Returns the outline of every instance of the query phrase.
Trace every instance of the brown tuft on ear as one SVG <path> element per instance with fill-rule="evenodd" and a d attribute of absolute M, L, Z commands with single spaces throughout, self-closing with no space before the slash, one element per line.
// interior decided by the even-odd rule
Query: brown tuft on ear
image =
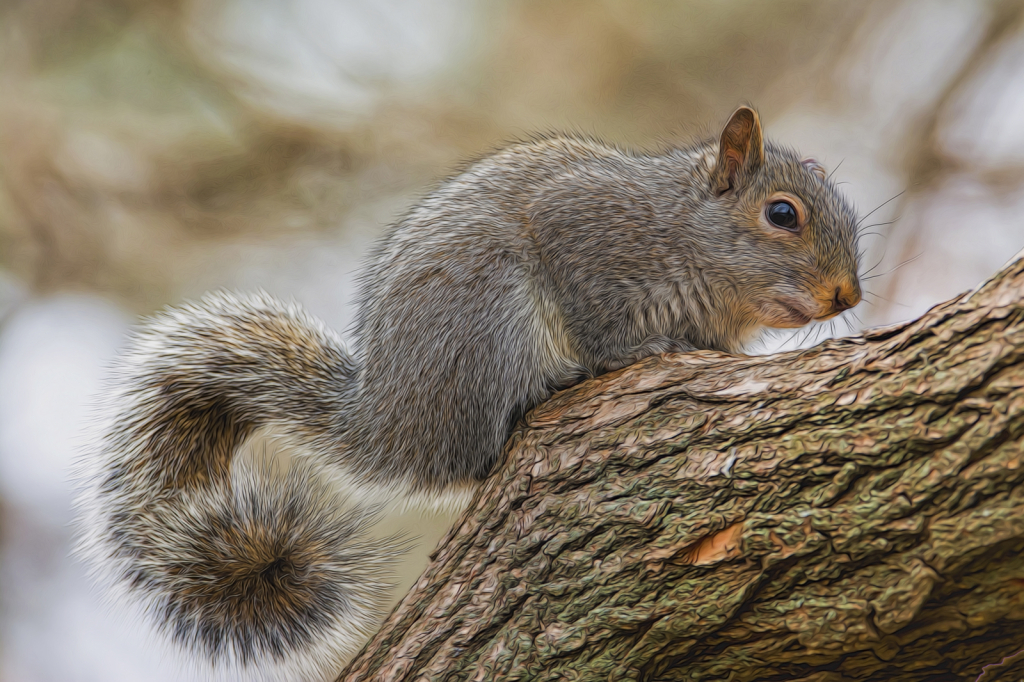
<path fill-rule="evenodd" d="M 756 171 L 764 162 L 764 151 L 762 131 L 758 115 L 752 108 L 741 106 L 732 114 L 721 135 L 718 159 L 712 175 L 713 188 L 717 195 L 721 195 L 736 186 L 737 179 L 742 172 Z"/>
<path fill-rule="evenodd" d="M 816 160 L 812 158 L 808 158 L 801 161 L 804 167 L 824 182 L 827 178 L 827 173 L 825 167 Z"/>

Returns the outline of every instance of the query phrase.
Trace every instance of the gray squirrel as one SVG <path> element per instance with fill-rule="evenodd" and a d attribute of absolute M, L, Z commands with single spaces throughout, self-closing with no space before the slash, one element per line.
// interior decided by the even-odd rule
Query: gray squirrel
<path fill-rule="evenodd" d="M 734 112 L 718 139 L 655 153 L 633 153 L 580 137 L 552 136 L 515 144 L 475 162 L 428 194 L 379 241 L 363 274 L 353 348 L 296 306 L 261 295 L 216 294 L 157 315 L 135 333 L 115 370 L 102 437 L 88 459 L 81 503 L 81 550 L 115 592 L 142 606 L 171 639 L 214 667 L 253 677 L 319 679 L 335 675 L 378 625 L 390 564 L 402 551 L 401 541 L 366 538 L 375 508 L 364 500 L 341 499 L 318 469 L 337 470 L 374 493 L 366 499 L 406 498 L 425 504 L 470 490 L 491 472 L 517 419 L 559 389 L 659 353 L 706 349 L 738 354 L 765 328 L 794 328 L 837 315 L 860 302 L 856 215 L 817 162 L 765 141 L 756 111 L 744 106 Z M 233 460 L 242 442 L 265 426 L 288 435 L 315 462 L 278 476 Z"/>

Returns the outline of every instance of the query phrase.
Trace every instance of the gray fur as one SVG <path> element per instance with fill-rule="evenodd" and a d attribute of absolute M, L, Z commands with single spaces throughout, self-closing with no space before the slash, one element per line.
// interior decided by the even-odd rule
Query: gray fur
<path fill-rule="evenodd" d="M 756 113 L 741 107 L 718 140 L 652 154 L 627 152 L 587 139 L 557 136 L 519 143 L 474 163 L 429 194 L 380 241 L 363 275 L 353 354 L 318 322 L 272 299 L 219 294 L 158 316 L 139 333 L 121 363 L 110 425 L 94 459 L 96 469 L 84 499 L 84 549 L 129 595 L 144 602 L 173 637 L 218 664 L 229 661 L 254 670 L 280 669 L 314 676 L 331 673 L 374 625 L 386 565 L 401 549 L 394 541 L 375 548 L 361 540 L 367 512 L 329 513 L 332 498 L 317 482 L 291 477 L 272 491 L 257 472 L 232 474 L 231 455 L 254 429 L 271 424 L 304 444 L 324 466 L 338 466 L 365 482 L 404 494 L 432 496 L 483 479 L 493 469 L 515 420 L 559 388 L 657 353 L 701 348 L 737 353 L 767 325 L 833 314 L 859 300 L 855 215 L 818 167 L 783 148 L 763 143 Z M 778 191 L 797 197 L 807 209 L 808 221 L 797 236 L 764 223 L 764 202 Z M 255 610 L 233 596 L 242 588 L 261 599 Z"/>

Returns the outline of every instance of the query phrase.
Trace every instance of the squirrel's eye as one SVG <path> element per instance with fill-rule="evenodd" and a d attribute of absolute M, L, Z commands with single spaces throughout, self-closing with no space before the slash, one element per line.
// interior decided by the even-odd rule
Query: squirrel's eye
<path fill-rule="evenodd" d="M 788 230 L 793 231 L 798 228 L 798 216 L 796 210 L 793 205 L 785 201 L 772 202 L 767 208 L 766 215 L 770 223 L 778 227 Z"/>

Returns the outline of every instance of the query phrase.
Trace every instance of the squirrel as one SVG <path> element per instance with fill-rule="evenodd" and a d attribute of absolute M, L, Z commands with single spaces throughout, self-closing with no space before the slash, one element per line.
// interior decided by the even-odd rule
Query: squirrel
<path fill-rule="evenodd" d="M 250 676 L 320 679 L 336 675 L 380 623 L 380 603 L 389 590 L 388 567 L 403 550 L 401 540 L 366 538 L 376 507 L 361 499 L 341 498 L 319 471 L 340 471 L 384 499 L 410 499 L 426 504 L 472 489 L 492 471 L 515 424 L 527 411 L 562 388 L 655 354 L 706 349 L 738 354 L 766 328 L 793 328 L 832 318 L 860 302 L 857 216 L 818 163 L 764 140 L 758 114 L 746 105 L 735 111 L 717 138 L 653 153 L 630 152 L 579 136 L 547 136 L 515 144 L 470 164 L 429 193 L 379 240 L 362 275 L 353 347 L 298 307 L 262 295 L 215 294 L 157 315 L 135 332 L 114 371 L 103 432 L 89 459 L 81 502 L 81 550 L 118 593 L 143 607 L 170 638 L 216 670 L 231 669 Z M 266 426 L 301 444 L 311 461 L 278 476 L 233 458 L 242 442 Z"/>

